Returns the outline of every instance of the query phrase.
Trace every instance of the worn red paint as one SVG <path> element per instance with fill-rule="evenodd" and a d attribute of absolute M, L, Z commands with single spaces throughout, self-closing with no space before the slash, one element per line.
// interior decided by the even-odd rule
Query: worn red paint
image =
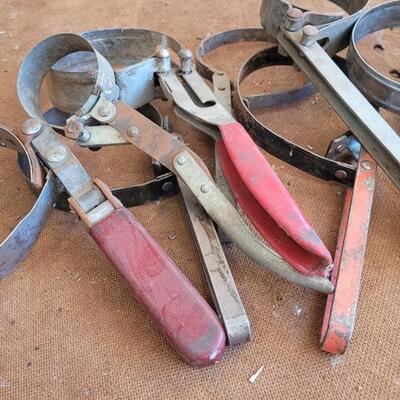
<path fill-rule="evenodd" d="M 335 292 L 328 296 L 321 334 L 322 349 L 327 352 L 340 355 L 345 352 L 351 339 L 356 318 L 356 312 L 358 300 L 366 246 L 375 185 L 376 169 L 376 162 L 362 149 L 355 182 L 353 188 L 349 188 L 346 193 L 334 263 L 334 268 L 331 279 L 335 287 Z M 372 168 L 368 170 L 361 166 L 366 160 Z"/>
<path fill-rule="evenodd" d="M 155 321 L 174 349 L 188 362 L 194 365 L 205 366 L 219 361 L 222 357 L 225 347 L 226 337 L 222 326 L 218 318 L 208 304 L 183 274 L 174 264 L 160 247 L 128 210 L 124 208 L 118 208 L 110 215 L 95 225 L 89 230 L 90 234 L 110 261 L 130 285 L 136 298 L 140 302 Z"/>
<path fill-rule="evenodd" d="M 225 176 L 240 206 L 262 236 L 293 268 L 306 275 L 328 276 L 327 266 L 332 263 L 332 257 L 316 232 L 307 221 L 298 206 L 271 167 L 261 152 L 241 124 L 237 123 L 219 125 L 223 141 L 216 144 L 221 160 L 221 165 Z"/>

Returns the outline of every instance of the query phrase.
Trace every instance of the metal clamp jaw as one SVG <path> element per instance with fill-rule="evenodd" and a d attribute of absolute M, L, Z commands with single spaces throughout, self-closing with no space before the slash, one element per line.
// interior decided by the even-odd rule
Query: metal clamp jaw
<path fill-rule="evenodd" d="M 119 101 L 113 101 L 102 93 L 97 93 L 97 102 L 93 105 L 91 110 L 86 114 L 78 112 L 70 122 L 81 123 L 90 134 L 88 144 L 96 144 L 95 133 L 105 128 L 109 136 L 114 137 L 118 136 L 139 148 L 174 172 L 185 181 L 198 198 L 203 206 L 216 222 L 222 224 L 225 230 L 242 249 L 264 267 L 293 282 L 322 291 L 327 292 L 332 291 L 332 286 L 328 280 L 314 276 L 305 276 L 296 272 L 252 234 L 240 216 L 231 204 L 220 192 L 216 187 L 209 174 L 199 158 L 176 139 L 138 114 L 136 111 Z M 89 121 L 89 117 L 93 118 L 99 122 L 106 124 L 101 127 L 90 127 L 84 124 Z M 192 171 L 193 167 L 198 172 L 187 175 L 182 171 L 182 165 L 178 163 L 185 159 L 184 170 Z M 227 207 L 214 207 L 215 203 L 224 204 Z M 81 142 L 87 139 L 80 134 Z M 215 201 L 214 192 L 220 201 Z M 160 68 L 164 66 L 165 62 L 160 62 Z M 207 192 L 205 187 L 214 189 Z"/>
<path fill-rule="evenodd" d="M 177 115 L 208 134 L 216 141 L 216 148 L 224 174 L 236 200 L 263 238 L 291 265 L 297 270 L 306 275 L 313 275 L 327 276 L 332 258 L 316 233 L 307 222 L 283 185 L 244 128 L 235 119 L 225 105 L 221 104 L 216 96 L 197 72 L 188 67 L 181 59 L 181 72 L 169 69 L 158 74 L 160 84 L 166 96 L 175 107 Z M 299 218 L 288 220 L 287 215 L 297 215 Z M 228 84 L 223 87 L 229 96 L 230 90 Z M 310 242 L 304 237 L 313 238 Z M 186 59 L 191 60 L 191 53 Z M 218 80 L 218 74 L 214 78 Z"/>
<path fill-rule="evenodd" d="M 355 135 L 363 146 L 374 158 L 396 186 L 400 187 L 400 139 L 397 134 L 339 68 L 335 64 L 328 53 L 322 48 L 324 36 L 329 40 L 326 45 L 329 52 L 329 41 L 335 44 L 331 47 L 332 52 L 339 50 L 345 43 L 349 43 L 351 31 L 357 18 L 352 17 L 345 23 L 336 22 L 321 27 L 321 32 L 328 32 L 327 36 L 320 33 L 319 28 L 313 25 L 308 25 L 301 29 L 302 24 L 292 26 L 286 22 L 295 14 L 302 18 L 302 10 L 294 11 L 293 7 L 287 9 L 287 21 L 282 20 L 276 38 L 284 52 L 290 56 L 297 65 L 310 79 L 322 94 L 333 107 Z M 361 12 L 353 14 L 359 18 L 367 3 L 355 1 L 347 3 L 350 12 L 359 8 Z M 279 0 L 264 0 L 265 8 Z M 271 26 L 264 18 L 263 23 L 267 28 Z M 275 17 L 264 15 L 266 19 Z M 332 37 L 328 35 L 334 33 Z"/>
<path fill-rule="evenodd" d="M 109 101 L 96 89 L 97 73 L 87 73 L 85 69 L 89 63 L 94 71 L 101 69 L 101 63 L 97 62 L 98 55 L 94 53 L 78 53 L 74 52 L 66 55 L 53 66 L 49 72 L 51 84 L 50 97 L 56 100 L 58 106 L 64 107 L 64 111 L 54 108 L 43 117 L 37 112 L 35 116 L 46 120 L 54 126 L 65 128 L 65 137 L 76 140 L 79 145 L 97 149 L 102 146 L 128 143 L 123 135 L 106 123 L 115 111 L 114 103 Z M 241 343 L 250 339 L 250 325 L 216 234 L 213 223 L 198 203 L 194 201 L 187 189 L 181 187 L 186 185 L 180 181 L 181 190 L 202 259 L 205 263 L 205 270 L 216 308 L 225 327 L 229 345 Z M 140 37 L 144 41 L 139 48 L 149 49 L 148 39 L 169 44 L 173 50 L 180 49 L 180 45 L 172 39 L 156 32 L 133 29 L 128 31 L 129 35 L 123 30 L 109 30 L 89 33 L 89 38 L 94 41 L 93 45 L 104 51 L 110 45 L 110 60 L 126 60 L 127 64 L 115 72 L 116 81 L 128 90 L 124 93 L 119 90 L 119 98 L 129 102 L 134 98 L 144 98 L 139 92 L 147 89 L 132 84 L 133 80 L 138 79 L 138 68 L 142 63 L 131 65 L 133 54 L 130 50 Z M 175 176 L 154 159 L 152 164 L 156 166 L 156 179 L 145 185 L 114 190 L 113 193 L 121 199 L 125 206 L 133 206 L 144 200 L 174 192 L 178 192 L 179 188 Z M 87 225 L 92 227 L 94 217 L 109 219 L 110 204 L 118 205 L 102 183 L 99 187 L 108 200 L 104 202 L 92 212 L 86 213 L 74 198 L 67 200 L 65 195 L 56 205 L 65 210 L 69 209 L 68 202 Z M 87 103 L 85 96 L 91 98 L 94 93 L 98 95 L 98 101 L 92 111 L 93 115 L 85 115 L 80 111 L 70 117 L 65 111 L 66 104 L 74 105 L 78 108 L 83 103 Z M 152 64 L 152 70 L 140 71 L 141 77 L 146 81 L 150 72 L 164 67 L 159 50 L 156 54 L 145 52 L 139 56 L 151 56 L 143 62 Z M 137 110 L 152 121 L 163 127 L 165 121 L 151 104 L 147 104 Z M 20 87 L 30 87 L 31 82 L 20 76 Z M 91 126 L 94 117 L 102 121 L 103 125 Z M 75 60 L 74 70 L 69 71 L 67 66 Z M 49 52 L 54 41 L 50 39 L 48 48 Z M 37 88 L 30 91 L 37 97 Z M 37 69 L 44 68 L 38 63 Z M 161 170 L 168 172 L 160 175 Z M 207 242 L 213 248 L 207 248 Z M 64 122 L 68 117 L 67 127 Z M 114 42 L 115 48 L 109 44 Z M 67 71 L 62 70 L 66 65 Z"/>
<path fill-rule="evenodd" d="M 327 53 L 332 56 L 336 54 L 341 50 L 348 46 L 349 39 L 352 28 L 357 20 L 367 9 L 370 0 L 353 0 L 349 1 L 337 0 L 331 0 L 349 14 L 340 13 L 317 13 L 298 7 L 293 7 L 289 0 L 263 0 L 260 11 L 261 20 L 261 24 L 265 29 L 270 41 L 275 42 L 280 42 L 276 39 L 281 31 L 288 35 L 294 34 L 296 39 L 304 42 L 317 41 L 321 43 Z M 312 26 L 318 29 L 305 28 Z"/>
<path fill-rule="evenodd" d="M 390 1 L 392 2 L 382 4 L 369 10 L 359 18 L 354 27 L 351 37 L 350 44 L 347 56 L 347 70 L 352 81 L 357 87 L 375 106 L 384 108 L 396 113 L 400 113 L 400 83 L 389 76 L 384 75 L 368 64 L 358 49 L 358 42 L 371 33 L 377 32 L 383 29 L 392 29 L 400 27 L 400 1 Z"/>
<path fill-rule="evenodd" d="M 176 351 L 189 363 L 203 366 L 212 364 L 221 360 L 225 347 L 226 337 L 220 322 L 209 306 L 192 285 L 139 223 L 114 197 L 106 186 L 97 180 L 93 180 L 65 144 L 49 126 L 39 122 L 40 127 L 32 140 L 32 145 L 43 161 L 57 176 L 70 196 L 69 203 L 85 223 L 92 237 L 106 256 L 130 285 L 135 295 L 158 325 Z M 106 60 L 84 39 L 77 35 L 63 34 L 50 37 L 34 48 L 23 63 L 18 76 L 18 92 L 21 103 L 27 112 L 43 121 L 38 101 L 38 96 L 42 80 L 55 62 L 67 55 L 82 50 L 93 52 L 96 58 L 98 70 L 96 76 L 96 82 L 88 99 L 76 113 L 76 123 L 85 124 L 93 111 L 104 122 L 115 108 L 113 101 L 118 98 L 119 90 L 115 83 L 113 70 Z M 77 137 L 82 139 L 86 132 L 82 131 Z"/>
<path fill-rule="evenodd" d="M 355 323 L 358 298 L 372 204 L 374 194 L 376 171 L 376 162 L 362 149 L 360 144 L 350 132 L 333 140 L 325 157 L 320 156 L 280 135 L 261 123 L 251 111 L 255 108 L 289 104 L 294 99 L 301 99 L 311 93 L 305 85 L 295 92 L 291 91 L 244 97 L 240 90 L 240 82 L 254 72 L 262 68 L 281 65 L 292 65 L 294 61 L 281 55 L 277 47 L 265 49 L 250 57 L 241 67 L 235 82 L 232 103 L 237 116 L 260 146 L 278 158 L 320 179 L 334 180 L 345 185 L 345 198 L 334 260 L 334 267 L 331 277 L 332 282 L 335 286 L 335 293 L 328 295 L 320 340 L 322 350 L 336 354 L 343 354 L 349 346 Z M 244 40 L 266 40 L 257 29 L 241 29 L 223 32 L 207 37 L 200 45 L 196 53 L 198 57 L 197 64 L 208 79 L 216 70 L 205 62 L 204 57 L 208 51 L 224 45 Z M 335 62 L 342 66 L 343 60 L 335 56 Z"/>

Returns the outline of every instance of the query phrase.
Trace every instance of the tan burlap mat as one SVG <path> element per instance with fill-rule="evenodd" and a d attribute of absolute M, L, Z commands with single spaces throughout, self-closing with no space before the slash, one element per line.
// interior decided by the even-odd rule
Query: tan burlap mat
<path fill-rule="evenodd" d="M 189 367 L 178 358 L 131 295 L 129 289 L 98 250 L 82 225 L 73 214 L 54 211 L 39 240 L 27 260 L 0 284 L 0 399 L 24 400 L 29 399 L 200 399 L 374 399 L 400 399 L 400 286 L 399 253 L 400 195 L 383 174 L 379 174 L 365 264 L 356 328 L 350 349 L 344 357 L 336 358 L 321 352 L 318 343 L 325 297 L 284 282 L 263 271 L 236 249 L 228 248 L 227 253 L 238 287 L 252 323 L 253 334 L 251 342 L 226 352 L 222 363 L 212 368 L 198 369 Z M 81 31 L 106 27 L 145 27 L 170 33 L 193 49 L 204 35 L 229 28 L 259 25 L 258 13 L 260 1 L 117 0 L 109 2 L 90 0 L 50 1 L 6 0 L 1 2 L 0 25 L 0 120 L 16 129 L 25 117 L 16 97 L 15 82 L 18 65 L 31 47 L 46 36 L 61 31 Z M 199 259 L 178 198 L 171 198 L 131 210 L 204 296 L 210 299 Z M 345 131 L 345 127 L 333 111 L 318 94 L 302 102 L 283 109 L 269 110 L 258 113 L 271 127 L 320 153 L 324 152 L 332 138 Z M 344 190 L 340 185 L 318 181 L 268 156 L 280 176 L 330 249 L 334 250 Z M 113 186 L 144 181 L 151 176 L 150 161 L 130 146 L 93 153 L 77 149 L 76 153 L 91 172 Z M 31 206 L 33 198 L 15 168 L 15 154 L 5 150 L 0 153 L 0 232 L 3 238 Z M 244 85 L 247 91 L 273 90 L 283 85 L 298 85 L 304 78 L 287 67 L 254 75 Z M 233 74 L 243 59 L 262 45 L 228 46 L 210 56 L 211 60 Z M 174 127 L 201 157 L 212 164 L 212 143 L 210 139 L 171 116 Z M 264 369 L 254 384 L 249 383 L 249 377 L 264 365 Z M 389 116 L 391 124 L 400 131 L 400 117 Z M 300 317 L 293 309 L 302 309 Z"/>

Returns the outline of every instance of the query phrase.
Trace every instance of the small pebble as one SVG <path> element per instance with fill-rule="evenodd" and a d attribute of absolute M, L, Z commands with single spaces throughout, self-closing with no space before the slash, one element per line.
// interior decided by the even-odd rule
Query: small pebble
<path fill-rule="evenodd" d="M 301 317 L 304 313 L 304 311 L 299 305 L 295 304 L 293 307 L 293 312 L 296 317 Z"/>
<path fill-rule="evenodd" d="M 249 379 L 249 381 L 253 384 L 255 383 L 260 374 L 264 368 L 264 365 L 260 367 Z"/>

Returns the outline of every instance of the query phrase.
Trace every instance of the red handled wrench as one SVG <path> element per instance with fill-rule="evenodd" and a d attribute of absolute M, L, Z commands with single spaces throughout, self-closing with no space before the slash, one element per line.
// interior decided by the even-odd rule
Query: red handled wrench
<path fill-rule="evenodd" d="M 293 199 L 247 132 L 222 105 L 212 91 L 196 71 L 188 67 L 186 62 L 180 71 L 167 70 L 158 74 L 160 84 L 166 96 L 174 105 L 177 114 L 215 139 L 223 172 L 238 203 L 262 236 L 292 267 L 304 274 L 326 277 L 329 273 L 329 267 L 332 263 L 332 257 L 314 229 L 310 225 Z M 161 54 L 165 54 L 165 50 Z"/>

